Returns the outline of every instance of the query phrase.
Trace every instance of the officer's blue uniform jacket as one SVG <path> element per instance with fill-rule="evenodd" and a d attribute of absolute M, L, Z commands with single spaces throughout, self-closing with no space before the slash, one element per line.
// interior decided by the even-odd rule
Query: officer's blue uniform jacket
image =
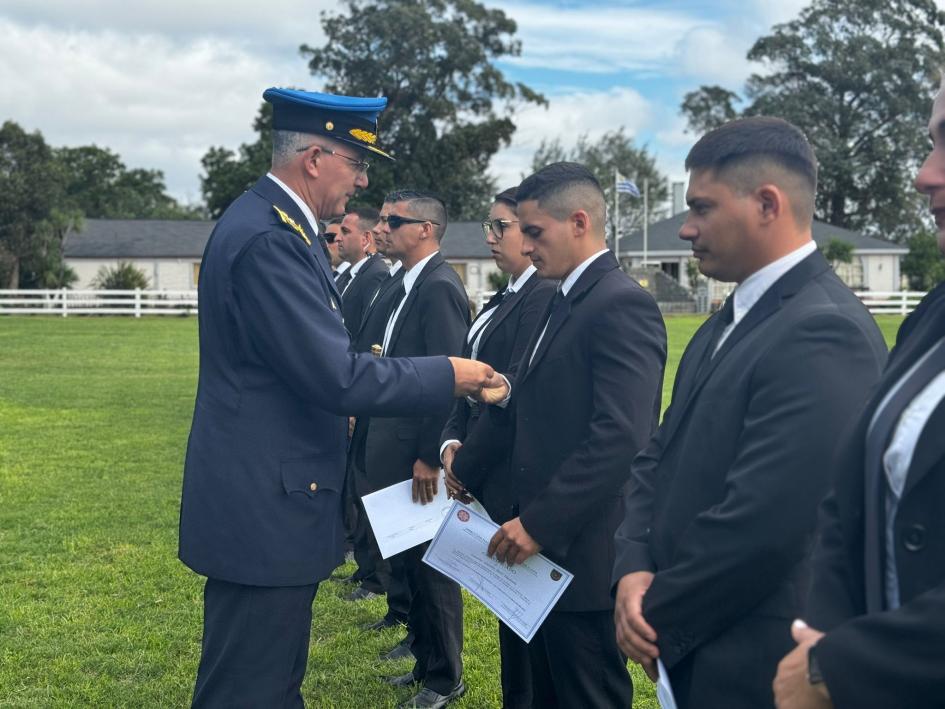
<path fill-rule="evenodd" d="M 447 411 L 453 400 L 453 369 L 445 357 L 390 359 L 352 352 L 340 311 L 340 298 L 316 235 L 294 201 L 273 181 L 265 176 L 226 210 L 210 237 L 203 256 L 199 285 L 200 369 L 194 416 L 186 455 L 181 510 L 179 556 L 184 563 L 200 574 L 235 583 L 266 586 L 305 585 L 325 579 L 343 558 L 343 532 L 340 495 L 344 486 L 347 415 L 423 415 Z"/>

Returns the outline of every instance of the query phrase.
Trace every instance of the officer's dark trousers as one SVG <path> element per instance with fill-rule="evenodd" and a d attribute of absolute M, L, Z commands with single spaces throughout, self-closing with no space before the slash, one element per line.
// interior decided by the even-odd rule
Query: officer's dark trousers
<path fill-rule="evenodd" d="M 426 687 L 440 694 L 448 694 L 457 686 L 462 676 L 463 618 L 462 596 L 459 585 L 421 561 L 429 543 L 424 543 L 390 558 L 395 576 L 402 567 L 412 594 L 409 615 L 409 627 L 414 636 L 411 649 L 417 661 L 413 669 L 414 677 Z"/>
<path fill-rule="evenodd" d="M 531 663 L 528 644 L 500 621 L 498 625 L 501 669 L 501 683 L 503 702 L 503 709 L 529 709 L 533 708 L 532 693 L 532 682 Z"/>
<path fill-rule="evenodd" d="M 311 608 L 318 585 L 287 587 L 264 587 L 246 586 L 208 578 L 204 592 L 204 629 L 201 655 L 192 707 L 207 708 L 267 707 L 298 708 L 305 706 L 300 691 L 307 663 L 312 613 Z"/>
<path fill-rule="evenodd" d="M 601 709 L 625 709 L 632 706 L 633 688 L 624 657 L 616 643 L 616 635 L 612 610 L 593 612 L 550 612 L 529 645 L 532 678 L 533 706 L 545 709 L 569 709 L 573 707 L 593 707 Z"/>

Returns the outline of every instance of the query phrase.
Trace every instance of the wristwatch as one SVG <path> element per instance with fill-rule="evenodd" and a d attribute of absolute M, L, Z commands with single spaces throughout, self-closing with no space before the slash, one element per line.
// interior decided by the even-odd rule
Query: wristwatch
<path fill-rule="evenodd" d="M 824 680 L 816 654 L 816 644 L 808 648 L 808 671 L 807 676 L 809 684 L 812 685 L 822 684 Z"/>

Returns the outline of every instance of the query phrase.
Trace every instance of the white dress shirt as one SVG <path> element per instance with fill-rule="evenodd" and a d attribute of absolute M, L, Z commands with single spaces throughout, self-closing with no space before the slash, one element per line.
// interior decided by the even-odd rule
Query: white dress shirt
<path fill-rule="evenodd" d="M 885 587 L 888 608 L 893 609 L 900 607 L 899 585 L 895 559 L 895 517 L 911 464 L 916 445 L 930 417 L 945 397 L 945 370 L 933 378 L 912 400 L 900 416 L 883 457 L 883 467 L 887 481 L 885 507 L 886 515 L 885 541 L 886 545 L 885 576 Z M 900 387 L 933 352 L 938 347 L 945 346 L 945 342 L 940 341 L 937 346 L 932 348 L 911 367 L 887 393 L 874 414 L 873 421 Z"/>
<path fill-rule="evenodd" d="M 718 351 L 732 331 L 771 286 L 785 274 L 817 249 L 816 242 L 810 241 L 799 248 L 756 271 L 737 286 L 733 294 L 733 320 L 723 331 L 718 341 L 714 353 Z"/>
<path fill-rule="evenodd" d="M 493 307 L 481 313 L 471 326 L 467 338 L 467 343 L 472 343 L 471 354 L 471 359 L 478 359 L 478 352 L 482 336 L 485 331 L 487 326 L 498 307 Z M 509 281 L 505 289 L 505 299 L 519 291 L 536 271 L 536 268 L 530 264 L 517 280 L 510 276 Z"/>
<path fill-rule="evenodd" d="M 389 277 L 393 277 L 403 264 L 399 260 L 389 267 Z M 370 302 L 368 307 L 372 306 L 375 301 L 380 293 L 381 287 L 382 286 L 378 286 Z"/>
<path fill-rule="evenodd" d="M 366 263 L 369 257 L 370 256 L 365 256 L 360 260 L 356 263 L 350 266 L 350 277 L 347 283 L 341 293 L 341 295 L 344 295 L 344 292 L 348 289 L 360 270 Z"/>
<path fill-rule="evenodd" d="M 408 296 L 421 272 L 425 266 L 439 251 L 437 250 L 430 254 L 404 273 L 402 285 L 403 285 L 404 292 L 396 309 L 389 319 L 385 331 L 382 347 L 382 356 L 386 355 L 391 336 L 395 325 Z"/>

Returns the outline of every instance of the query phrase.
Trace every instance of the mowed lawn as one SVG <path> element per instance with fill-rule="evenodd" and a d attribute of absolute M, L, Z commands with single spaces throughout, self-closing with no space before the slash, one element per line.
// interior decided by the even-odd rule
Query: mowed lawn
<path fill-rule="evenodd" d="M 189 703 L 199 653 L 202 580 L 176 559 L 178 512 L 183 459 L 198 372 L 196 319 L 62 318 L 0 318 L 0 707 L 179 707 Z M 341 599 L 348 589 L 334 580 L 322 584 L 315 603 L 310 664 L 303 691 L 310 707 L 387 707 L 405 699 L 410 692 L 387 687 L 377 676 L 408 671 L 409 662 L 381 663 L 376 657 L 399 640 L 398 632 L 370 633 L 359 628 L 384 614 L 383 599 L 353 604 Z M 495 620 L 478 602 L 467 596 L 464 661 L 468 693 L 456 707 L 500 707 Z M 702 318 L 682 316 L 668 318 L 670 352 L 663 401 L 665 407 L 681 353 Z M 657 707 L 651 684 L 635 670 L 636 707 Z M 901 318 L 880 319 L 887 340 L 891 341 Z"/>

